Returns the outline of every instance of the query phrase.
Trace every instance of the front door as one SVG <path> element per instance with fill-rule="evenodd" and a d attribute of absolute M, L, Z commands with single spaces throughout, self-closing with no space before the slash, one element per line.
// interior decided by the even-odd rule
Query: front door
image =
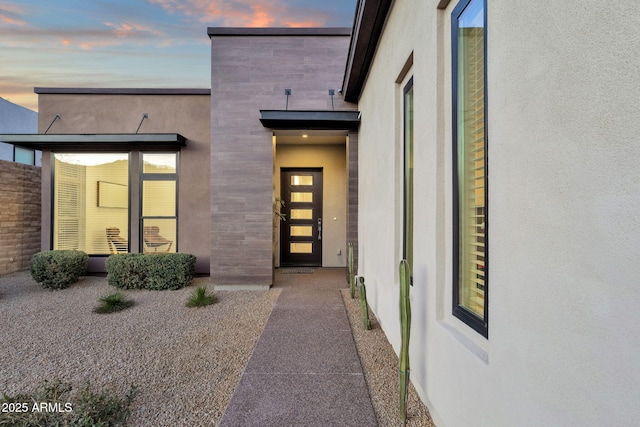
<path fill-rule="evenodd" d="M 299 265 L 310 266 L 322 266 L 322 169 L 283 169 L 281 173 L 281 197 L 284 202 L 281 212 L 285 214 L 285 221 L 281 222 L 281 252 L 280 265 L 285 266 Z"/>

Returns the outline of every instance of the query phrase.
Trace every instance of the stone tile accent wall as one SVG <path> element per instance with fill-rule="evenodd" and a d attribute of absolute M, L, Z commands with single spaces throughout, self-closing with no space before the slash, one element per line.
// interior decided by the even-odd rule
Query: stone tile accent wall
<path fill-rule="evenodd" d="M 29 268 L 31 256 L 40 250 L 41 230 L 41 167 L 26 165 L 0 160 L 0 182 L 2 182 L 2 189 L 0 193 L 0 275 L 4 275 Z"/>
<path fill-rule="evenodd" d="M 212 282 L 217 285 L 270 285 L 272 281 L 272 227 L 273 163 L 272 130 L 264 128 L 259 120 L 261 109 L 285 109 L 286 103 L 285 89 L 291 89 L 288 106 L 289 110 L 332 110 L 328 89 L 335 89 L 334 106 L 336 110 L 355 109 L 356 105 L 345 103 L 339 95 L 350 38 L 347 34 L 338 36 L 316 35 L 227 35 L 211 34 L 212 49 L 211 124 L 211 183 L 212 197 L 211 266 L 210 271 Z"/>
<path fill-rule="evenodd" d="M 350 131 L 348 137 L 347 150 L 348 174 L 347 179 L 348 183 L 347 218 L 347 242 L 352 242 L 354 245 L 354 261 L 355 275 L 358 271 L 358 132 Z"/>

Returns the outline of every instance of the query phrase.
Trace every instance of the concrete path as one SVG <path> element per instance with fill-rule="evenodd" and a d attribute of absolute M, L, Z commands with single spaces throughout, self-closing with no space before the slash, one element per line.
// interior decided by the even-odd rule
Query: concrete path
<path fill-rule="evenodd" d="M 220 427 L 277 426 L 353 426 L 364 427 L 377 426 L 375 415 L 339 289 L 345 287 L 346 273 L 344 269 L 316 269 L 314 274 L 284 274 L 279 270 L 276 274 L 276 287 L 281 287 L 282 291 L 220 423 Z"/>

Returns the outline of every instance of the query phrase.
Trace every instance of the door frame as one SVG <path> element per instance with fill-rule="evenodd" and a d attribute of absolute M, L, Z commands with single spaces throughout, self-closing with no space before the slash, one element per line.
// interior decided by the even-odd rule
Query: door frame
<path fill-rule="evenodd" d="M 285 215 L 285 220 L 280 223 L 280 267 L 305 266 L 321 267 L 323 262 L 322 243 L 322 223 L 317 220 L 322 221 L 323 216 L 324 200 L 323 187 L 324 171 L 322 167 L 282 167 L 280 170 L 280 188 L 281 198 L 285 203 L 281 210 Z M 289 229 L 291 225 L 291 206 L 290 197 L 285 194 L 290 186 L 285 180 L 285 176 L 290 177 L 292 173 L 313 173 L 319 175 L 319 180 L 314 181 L 313 186 L 320 195 L 319 200 L 316 199 L 308 206 L 312 206 L 314 210 L 311 221 L 305 224 L 312 226 L 312 238 L 315 245 L 312 257 L 299 256 L 297 260 L 293 258 L 287 249 L 290 242 Z"/>

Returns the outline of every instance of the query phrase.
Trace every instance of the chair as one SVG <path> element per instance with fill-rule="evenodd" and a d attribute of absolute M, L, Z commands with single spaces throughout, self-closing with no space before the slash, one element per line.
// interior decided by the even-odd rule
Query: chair
<path fill-rule="evenodd" d="M 156 253 L 158 248 L 165 245 L 168 245 L 166 249 L 162 252 L 170 252 L 173 241 L 167 239 L 159 234 L 159 226 L 145 226 L 143 236 L 145 244 L 147 248 L 153 248 Z"/>
<path fill-rule="evenodd" d="M 116 227 L 107 227 L 106 232 L 107 240 L 110 252 L 113 254 L 124 253 L 128 253 L 128 241 L 120 236 L 120 229 Z"/>

